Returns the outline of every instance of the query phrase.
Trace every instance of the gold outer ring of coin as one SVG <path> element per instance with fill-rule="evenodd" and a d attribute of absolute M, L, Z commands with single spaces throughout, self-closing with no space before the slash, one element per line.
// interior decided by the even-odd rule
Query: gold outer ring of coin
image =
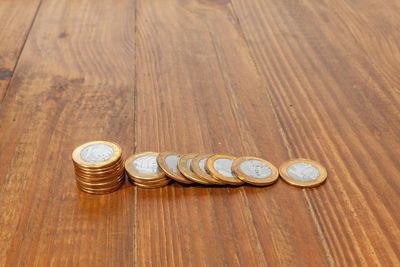
<path fill-rule="evenodd" d="M 91 141 L 93 142 L 88 142 L 81 145 L 74 149 L 73 153 L 72 154 L 72 158 L 73 162 L 84 168 L 88 168 L 89 169 L 93 168 L 96 169 L 100 168 L 104 168 L 110 165 L 113 165 L 120 158 L 122 154 L 122 150 L 120 146 L 117 144 L 112 142 L 104 141 Z M 88 162 L 82 159 L 80 154 L 84 148 L 96 144 L 103 144 L 108 146 L 112 148 L 113 150 L 113 154 L 111 157 L 104 161 L 98 162 Z"/>
<path fill-rule="evenodd" d="M 76 182 L 80 183 L 83 186 L 103 187 L 108 187 L 112 186 L 116 184 L 122 180 L 126 178 L 125 177 L 124 175 L 120 175 L 120 176 L 114 178 L 116 179 L 105 182 L 90 182 L 84 181 L 78 178 L 77 177 Z"/>
<path fill-rule="evenodd" d="M 101 187 L 101 186 L 106 187 L 112 185 L 113 185 L 119 181 L 126 178 L 125 177 L 124 175 L 123 175 L 119 175 L 121 176 L 116 177 L 112 180 L 107 181 L 95 182 L 83 180 L 78 177 L 76 178 L 76 182 L 78 182 L 84 186 L 86 185 L 89 186 L 91 185 Z"/>
<path fill-rule="evenodd" d="M 181 173 L 188 179 L 194 182 L 205 185 L 210 185 L 211 183 L 206 180 L 205 180 L 189 169 L 187 165 L 187 161 L 194 158 L 198 154 L 185 154 L 180 157 L 178 161 L 178 168 Z"/>
<path fill-rule="evenodd" d="M 161 152 L 157 157 L 157 162 L 160 168 L 165 172 L 168 177 L 178 182 L 186 184 L 191 184 L 194 182 L 184 177 L 181 173 L 177 173 L 173 171 L 167 166 L 166 161 L 165 161 L 168 156 L 178 156 L 180 157 L 182 155 L 172 152 Z"/>
<path fill-rule="evenodd" d="M 78 189 L 86 193 L 98 195 L 108 194 L 116 191 L 124 184 L 122 183 L 117 187 L 110 189 L 112 190 L 106 191 L 99 191 L 87 189 L 81 187 L 77 184 Z"/>
<path fill-rule="evenodd" d="M 308 159 L 301 158 L 297 158 L 295 159 L 289 160 L 281 164 L 280 168 L 279 166 L 279 171 L 280 175 L 284 181 L 290 184 L 295 186 L 304 188 L 307 187 L 315 187 L 325 182 L 327 177 L 327 170 L 318 162 Z M 319 173 L 319 175 L 315 180 L 309 181 L 300 181 L 293 178 L 288 175 L 287 171 L 288 167 L 296 163 L 304 163 L 309 164 L 318 169 Z"/>
<path fill-rule="evenodd" d="M 107 176 L 103 178 L 89 178 L 77 175 L 76 174 L 76 179 L 80 179 L 78 180 L 88 183 L 104 183 L 112 181 L 116 179 L 125 173 L 123 172 L 120 173 L 120 174 L 112 176 Z"/>
<path fill-rule="evenodd" d="M 112 190 L 116 188 L 119 188 L 124 182 L 124 180 L 121 180 L 120 182 L 112 186 L 101 188 L 93 187 L 89 186 L 85 186 L 81 184 L 77 183 L 77 186 L 84 189 L 94 191 L 102 192 L 106 192 Z"/>
<path fill-rule="evenodd" d="M 171 179 L 166 176 L 163 177 L 165 178 L 154 180 L 148 180 L 138 179 L 134 177 L 132 177 L 128 175 L 128 178 L 132 183 L 135 182 L 143 184 L 149 184 L 149 185 L 153 184 L 157 184 L 162 183 L 167 181 L 171 181 Z"/>
<path fill-rule="evenodd" d="M 141 188 L 149 189 L 153 189 L 162 187 L 168 185 L 171 180 L 167 181 L 166 182 L 155 185 L 151 185 L 143 184 L 135 182 L 133 182 L 134 185 Z"/>
<path fill-rule="evenodd" d="M 264 186 L 272 184 L 276 182 L 279 176 L 279 172 L 277 168 L 271 163 L 263 159 L 257 157 L 253 157 L 247 156 L 249 157 L 240 157 L 234 160 L 233 164 L 232 165 L 232 171 L 238 178 L 247 183 L 250 184 L 258 186 Z M 271 175 L 265 178 L 260 179 L 258 178 L 254 178 L 245 174 L 245 173 L 241 170 L 240 165 L 243 161 L 244 162 L 249 160 L 255 160 L 263 163 L 269 167 L 271 171 Z"/>
<path fill-rule="evenodd" d="M 233 161 L 237 158 L 236 157 L 225 155 L 214 155 L 210 157 L 209 157 L 206 163 L 206 168 L 215 179 L 218 179 L 222 181 L 227 184 L 234 185 L 240 185 L 244 183 L 243 181 L 236 177 L 235 178 L 227 177 L 219 173 L 214 167 L 214 162 L 219 159 L 229 159 Z"/>
<path fill-rule="evenodd" d="M 111 171 L 117 167 L 115 166 L 123 166 L 123 160 L 121 156 L 115 163 L 106 167 L 102 168 L 87 168 L 77 165 L 79 164 L 74 163 L 75 170 L 76 169 L 78 169 L 83 172 L 95 173 L 98 172 L 106 172 Z"/>
<path fill-rule="evenodd" d="M 158 154 L 159 153 L 153 152 L 142 152 L 144 153 L 140 153 L 130 156 L 125 162 L 125 169 L 130 177 L 132 177 L 142 179 L 159 179 L 165 177 L 165 173 L 160 169 L 160 171 L 158 172 L 149 174 L 141 173 L 137 171 L 133 168 L 133 163 L 136 159 L 147 156 L 153 156 L 157 158 Z"/>
<path fill-rule="evenodd" d="M 163 182 L 167 181 L 171 181 L 171 179 L 170 179 L 166 176 L 165 175 L 162 179 L 152 180 L 148 180 L 140 179 L 133 177 L 132 177 L 128 175 L 128 179 L 129 179 L 136 182 L 146 184 L 150 183 L 148 184 L 154 183 L 154 184 Z"/>
<path fill-rule="evenodd" d="M 82 175 L 90 178 L 91 177 L 97 177 L 112 176 L 116 174 L 118 174 L 125 170 L 124 169 L 122 165 L 118 166 L 113 170 L 108 172 L 82 172 L 81 170 L 77 169 L 75 169 L 75 173 L 78 175 Z"/>
<path fill-rule="evenodd" d="M 214 155 L 215 154 L 202 154 L 198 155 L 192 159 L 191 166 L 193 172 L 203 179 L 208 181 L 210 184 L 219 185 L 225 185 L 225 183 L 211 176 L 209 173 L 205 172 L 201 169 L 199 164 L 202 159 L 206 159 L 206 160 L 210 157 Z"/>

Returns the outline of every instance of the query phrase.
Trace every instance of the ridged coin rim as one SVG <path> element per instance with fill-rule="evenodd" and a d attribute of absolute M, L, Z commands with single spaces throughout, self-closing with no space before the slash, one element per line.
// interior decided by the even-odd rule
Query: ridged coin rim
<path fill-rule="evenodd" d="M 138 158 L 146 156 L 152 156 L 156 157 L 160 154 L 156 152 L 141 152 L 143 153 L 139 153 L 129 156 L 125 162 L 125 169 L 129 175 L 130 176 L 141 179 L 157 179 L 161 178 L 165 176 L 165 173 L 159 167 L 160 171 L 155 173 L 149 174 L 141 173 L 137 171 L 133 168 L 133 162 Z"/>
<path fill-rule="evenodd" d="M 221 174 L 214 168 L 213 164 L 215 160 L 220 159 L 229 159 L 233 161 L 237 158 L 236 157 L 227 155 L 214 155 L 207 159 L 206 166 L 207 169 L 213 177 L 226 183 L 226 184 L 235 185 L 240 185 L 244 184 L 244 182 L 238 178 L 233 178 L 227 177 Z"/>
<path fill-rule="evenodd" d="M 78 166 L 82 166 L 84 168 L 93 169 L 104 168 L 117 162 L 122 155 L 122 150 L 120 146 L 116 143 L 107 141 L 92 141 L 83 144 L 75 148 L 72 154 L 72 158 L 73 162 L 77 164 Z M 80 153 L 81 155 L 82 150 L 88 146 L 93 145 L 95 144 L 103 144 L 109 146 L 113 149 L 113 155 L 108 159 L 104 161 L 98 162 L 88 162 L 82 159 Z"/>
<path fill-rule="evenodd" d="M 289 184 L 295 186 L 305 188 L 309 188 L 318 186 L 325 182 L 327 177 L 327 171 L 325 167 L 320 163 L 316 161 L 310 159 L 300 158 L 295 158 L 297 159 L 292 159 L 285 162 L 280 165 L 279 170 L 280 175 L 283 180 Z M 300 181 L 290 177 L 287 172 L 287 168 L 291 165 L 295 164 L 296 163 L 307 163 L 313 166 L 318 169 L 320 175 L 314 180 L 312 181 Z"/>
<path fill-rule="evenodd" d="M 175 152 L 171 152 L 167 151 L 169 152 L 160 152 L 157 158 L 157 162 L 160 168 L 165 172 L 168 177 L 178 182 L 186 184 L 191 184 L 194 182 L 184 177 L 181 173 L 177 173 L 170 169 L 167 165 L 165 161 L 166 157 L 173 155 L 175 155 L 181 157 L 181 154 Z"/>
<path fill-rule="evenodd" d="M 270 185 L 274 183 L 278 180 L 279 175 L 279 171 L 273 164 L 268 161 L 258 157 L 250 156 L 246 156 L 244 157 L 240 157 L 235 159 L 232 165 L 232 171 L 238 178 L 247 183 L 252 185 L 259 186 L 265 186 Z M 240 164 L 249 160 L 254 160 L 259 161 L 267 165 L 271 170 L 271 175 L 265 178 L 260 179 L 254 178 L 245 174 L 240 168 Z"/>

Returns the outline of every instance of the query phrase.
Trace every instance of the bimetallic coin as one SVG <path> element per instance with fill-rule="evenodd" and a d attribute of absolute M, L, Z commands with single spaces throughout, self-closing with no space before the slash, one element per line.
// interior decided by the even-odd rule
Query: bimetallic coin
<path fill-rule="evenodd" d="M 105 194 L 116 190 L 121 187 L 125 180 L 125 173 L 122 158 L 122 152 L 119 145 L 111 142 L 103 141 L 94 141 L 83 144 L 75 149 L 72 154 L 72 158 L 76 177 L 75 179 L 78 188 L 85 192 L 93 194 Z"/>
<path fill-rule="evenodd" d="M 123 161 L 121 156 L 114 164 L 107 166 L 103 168 L 86 168 L 79 165 L 74 162 L 73 164 L 74 164 L 75 169 L 76 169 L 82 172 L 95 173 L 100 172 L 104 173 L 105 172 L 113 172 L 111 171 L 115 170 L 116 166 L 118 167 L 122 166 L 123 168 Z"/>
<path fill-rule="evenodd" d="M 142 179 L 133 177 L 128 175 L 128 178 L 132 183 L 135 182 L 146 184 L 155 184 L 167 181 L 168 181 L 172 180 L 166 176 L 163 177 L 158 179 Z"/>
<path fill-rule="evenodd" d="M 105 192 L 103 191 L 108 191 L 112 190 L 117 187 L 120 187 L 121 184 L 124 183 L 124 179 L 120 179 L 118 182 L 112 185 L 101 187 L 100 187 L 93 185 L 89 185 L 89 186 L 78 182 L 75 184 L 81 188 L 88 189 L 86 190 L 98 191 Z"/>
<path fill-rule="evenodd" d="M 263 159 L 255 157 L 241 157 L 233 161 L 232 167 L 232 171 L 238 178 L 247 183 L 258 186 L 264 186 L 269 185 L 277 181 L 279 174 L 278 169 L 274 165 L 267 161 Z"/>
<path fill-rule="evenodd" d="M 78 147 L 73 151 L 72 156 L 74 163 L 83 168 L 89 168 L 87 169 L 96 168 L 103 168 L 113 164 L 119 160 L 122 154 L 121 149 L 119 145 L 115 143 L 104 141 L 93 141 L 84 144 Z"/>
<path fill-rule="evenodd" d="M 210 184 L 219 185 L 224 185 L 225 183 L 211 176 L 208 172 L 205 167 L 207 161 L 209 157 L 213 156 L 213 154 L 200 154 L 202 155 L 198 155 L 192 159 L 191 163 L 191 167 L 192 171 L 204 180 L 208 181 Z"/>
<path fill-rule="evenodd" d="M 181 174 L 178 168 L 178 161 L 180 157 L 180 155 L 176 153 L 172 152 L 163 152 L 159 154 L 157 158 L 157 162 L 160 168 L 165 172 L 168 177 L 178 182 L 186 184 L 192 184 L 193 182 L 185 177 Z"/>
<path fill-rule="evenodd" d="M 85 181 L 81 179 L 76 178 L 76 182 L 83 186 L 91 187 L 96 188 L 105 188 L 110 187 L 120 182 L 125 179 L 125 175 L 123 174 L 120 175 L 112 180 L 104 182 L 91 182 Z"/>
<path fill-rule="evenodd" d="M 132 177 L 145 180 L 159 179 L 165 177 L 165 173 L 158 167 L 156 159 L 159 153 L 151 152 L 145 152 L 130 156 L 125 162 L 125 168 L 129 176 Z"/>
<path fill-rule="evenodd" d="M 181 173 L 188 179 L 194 182 L 199 183 L 205 185 L 210 185 L 211 183 L 206 180 L 203 179 L 192 171 L 191 167 L 191 163 L 194 157 L 198 155 L 196 154 L 186 154 L 181 156 L 178 162 L 178 168 Z"/>
<path fill-rule="evenodd" d="M 109 170 L 105 172 L 101 172 L 93 171 L 94 172 L 84 171 L 80 169 L 76 168 L 75 167 L 75 171 L 76 175 L 83 176 L 85 176 L 89 178 L 94 177 L 98 178 L 111 177 L 119 174 L 124 171 L 124 169 L 121 161 L 120 165 L 114 166 L 114 169 Z"/>
<path fill-rule="evenodd" d="M 326 180 L 327 176 L 327 172 L 325 168 L 319 163 L 315 161 L 307 159 L 298 158 L 283 163 L 280 167 L 279 172 L 283 180 L 292 185 L 300 187 L 313 187 L 317 186 L 321 184 Z"/>
<path fill-rule="evenodd" d="M 236 158 L 231 156 L 223 155 L 212 155 L 206 162 L 206 168 L 214 178 L 218 179 L 226 183 L 227 184 L 236 185 L 240 185 L 244 183 L 243 181 L 236 177 L 236 176 L 232 171 L 232 166 L 233 162 Z"/>
<path fill-rule="evenodd" d="M 77 185 L 78 189 L 86 193 L 95 194 L 99 195 L 111 193 L 118 190 L 123 184 L 123 182 L 121 182 L 118 186 L 105 190 L 95 190 L 89 189 L 82 187 L 78 184 Z"/>
<path fill-rule="evenodd" d="M 159 188 L 165 186 L 169 184 L 171 180 L 169 179 L 166 181 L 161 183 L 155 184 L 149 184 L 145 183 L 133 182 L 133 184 L 141 188 L 150 189 Z"/>

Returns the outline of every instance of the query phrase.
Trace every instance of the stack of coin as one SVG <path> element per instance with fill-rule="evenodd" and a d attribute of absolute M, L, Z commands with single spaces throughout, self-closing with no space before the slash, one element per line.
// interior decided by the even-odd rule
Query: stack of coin
<path fill-rule="evenodd" d="M 129 180 L 131 183 L 139 187 L 149 189 L 154 188 L 158 188 L 167 185 L 171 181 L 159 167 L 157 163 L 157 159 L 158 153 L 152 152 L 146 152 L 130 156 L 125 162 L 125 168 L 127 172 Z"/>
<path fill-rule="evenodd" d="M 75 149 L 72 154 L 72 159 L 74 164 L 76 177 L 76 183 L 79 189 L 85 192 L 93 194 L 103 194 L 110 193 L 119 189 L 125 180 L 125 174 L 122 157 L 122 152 L 120 146 L 115 143 L 104 141 L 94 141 L 83 144 Z"/>

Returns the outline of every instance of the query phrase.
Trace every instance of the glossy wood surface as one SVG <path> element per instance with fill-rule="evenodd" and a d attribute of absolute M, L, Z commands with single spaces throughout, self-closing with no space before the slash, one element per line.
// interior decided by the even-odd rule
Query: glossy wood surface
<path fill-rule="evenodd" d="M 400 3 L 392 1 L 307 0 L 303 1 L 187 0 L 53 0 L 31 1 L 16 0 L 0 2 L 0 266 L 266 266 L 395 266 L 400 264 L 400 182 L 399 178 L 400 166 Z M 182 185 L 175 183 L 159 189 L 140 189 L 127 182 L 118 192 L 102 196 L 92 196 L 79 191 L 75 185 L 71 155 L 73 148 L 90 140 L 108 140 L 120 143 L 125 158 L 134 153 L 149 151 L 176 151 L 182 153 L 217 153 L 238 156 L 259 156 L 278 166 L 289 158 L 304 157 L 321 162 L 328 170 L 328 182 L 315 189 L 297 189 L 280 180 L 270 187 Z"/>

